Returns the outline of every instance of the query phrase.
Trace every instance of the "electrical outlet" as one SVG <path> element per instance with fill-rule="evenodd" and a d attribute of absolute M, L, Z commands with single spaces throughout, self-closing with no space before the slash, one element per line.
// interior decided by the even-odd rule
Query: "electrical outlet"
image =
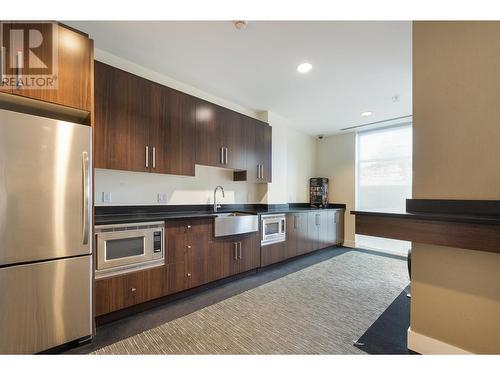
<path fill-rule="evenodd" d="M 158 193 L 157 196 L 157 202 L 160 203 L 166 203 L 167 201 L 167 194 L 165 193 Z"/>
<path fill-rule="evenodd" d="M 112 201 L 112 196 L 111 192 L 103 192 L 102 195 L 102 201 L 105 203 L 111 203 Z"/>

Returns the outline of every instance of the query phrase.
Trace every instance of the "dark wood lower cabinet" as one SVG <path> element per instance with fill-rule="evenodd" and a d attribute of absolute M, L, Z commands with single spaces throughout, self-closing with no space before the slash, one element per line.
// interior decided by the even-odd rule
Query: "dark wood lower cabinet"
<path fill-rule="evenodd" d="M 298 212 L 287 214 L 287 237 L 286 241 L 284 259 L 286 259 L 330 246 L 341 244 L 343 241 L 343 229 L 344 231 L 343 218 L 344 210 L 337 210 L 323 210 L 304 212 Z M 280 257 L 279 251 L 275 251 L 272 255 L 263 247 L 263 258 L 268 257 L 272 259 Z"/>
<path fill-rule="evenodd" d="M 272 244 L 261 247 L 261 266 L 264 267 L 272 264 L 277 263 L 286 259 L 286 242 L 280 242 L 278 243 Z"/>
<path fill-rule="evenodd" d="M 95 285 L 95 315 L 100 316 L 138 304 L 205 284 L 213 281 L 272 264 L 325 247 L 341 243 L 343 239 L 343 210 L 324 210 L 320 211 L 291 213 L 287 215 L 287 241 L 260 247 L 260 236 L 258 232 L 248 234 L 218 238 L 213 237 L 214 225 L 213 219 L 205 218 L 170 220 L 165 222 L 165 238 L 166 250 L 164 266 L 117 276 L 96 280 Z"/>
<path fill-rule="evenodd" d="M 254 234 L 240 236 L 239 242 L 240 240 L 239 269 L 239 273 L 258 268 L 261 262 L 260 255 L 261 255 L 260 248 L 260 238 L 259 233 L 252 233 Z"/>
<path fill-rule="evenodd" d="M 166 287 L 165 283 L 167 270 L 164 266 L 103 279 L 96 280 L 95 285 L 95 316 L 102 315 L 125 308 L 163 296 L 166 292 Z"/>

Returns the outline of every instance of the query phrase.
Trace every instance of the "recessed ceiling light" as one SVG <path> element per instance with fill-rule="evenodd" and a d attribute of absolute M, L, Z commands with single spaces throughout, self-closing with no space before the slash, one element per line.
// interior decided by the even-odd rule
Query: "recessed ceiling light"
<path fill-rule="evenodd" d="M 306 63 L 301 63 L 301 64 L 297 66 L 297 70 L 301 73 L 305 73 L 309 72 L 312 68 L 312 65 L 310 63 L 304 62 Z"/>
<path fill-rule="evenodd" d="M 361 116 L 365 117 L 367 116 L 371 116 L 372 114 L 372 112 L 370 111 L 364 111 L 366 112 L 362 112 L 361 115 Z"/>

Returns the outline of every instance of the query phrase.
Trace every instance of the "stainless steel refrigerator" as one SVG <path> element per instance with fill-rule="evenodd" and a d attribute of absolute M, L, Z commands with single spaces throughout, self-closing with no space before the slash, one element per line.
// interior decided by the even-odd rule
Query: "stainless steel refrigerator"
<path fill-rule="evenodd" d="M 0 353 L 36 353 L 75 340 L 92 335 L 92 289 L 91 170 L 91 127 L 0 109 Z"/>

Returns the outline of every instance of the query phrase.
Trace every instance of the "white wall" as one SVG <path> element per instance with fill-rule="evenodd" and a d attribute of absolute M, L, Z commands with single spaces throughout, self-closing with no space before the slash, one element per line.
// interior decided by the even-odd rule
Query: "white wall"
<path fill-rule="evenodd" d="M 273 149 L 273 171 L 272 182 L 268 186 L 268 193 L 267 202 L 272 204 L 289 203 L 305 203 L 309 202 L 309 179 L 316 176 L 316 142 L 314 137 L 305 134 L 290 127 L 289 122 L 284 118 L 273 112 L 266 112 L 264 117 L 272 127 Z"/>
<path fill-rule="evenodd" d="M 94 53 L 94 58 L 99 61 L 124 70 L 150 80 L 200 98 L 216 104 L 233 110 L 255 118 L 260 119 L 260 113 L 244 107 L 232 102 L 216 96 L 179 81 L 171 77 L 159 73 L 105 51 L 95 48 Z"/>
<path fill-rule="evenodd" d="M 255 184 L 243 182 L 233 182 L 233 171 L 217 168 L 196 165 L 196 176 L 179 176 L 149 173 L 121 171 L 100 169 L 95 169 L 95 205 L 146 205 L 169 204 L 213 204 L 213 191 L 216 185 L 223 185 L 225 192 L 225 199 L 219 191 L 216 198 L 221 204 L 240 203 L 265 203 L 267 190 L 266 184 Z M 103 202 L 103 192 L 111 192 L 112 203 Z M 166 194 L 167 201 L 163 203 L 158 202 L 158 193 Z"/>
<path fill-rule="evenodd" d="M 352 132 L 326 137 L 321 140 L 317 140 L 317 161 L 316 170 L 318 177 L 325 177 L 329 178 L 329 201 L 331 202 L 346 203 L 345 226 L 345 245 L 354 247 L 355 243 L 355 235 L 354 216 L 350 214 L 350 211 L 355 209 L 356 167 L 356 133 Z"/>
<path fill-rule="evenodd" d="M 315 176 L 315 168 L 316 148 L 315 139 L 290 127 L 286 119 L 272 112 L 256 112 L 212 95 L 173 79 L 101 50 L 95 49 L 95 59 L 140 76 L 212 102 L 252 117 L 268 121 L 272 128 L 273 138 L 273 169 L 272 184 L 258 184 L 232 181 L 232 171 L 196 165 L 195 177 L 190 177 L 97 169 L 95 173 L 95 205 L 143 205 L 166 204 L 211 204 L 213 200 L 213 189 L 218 185 L 223 185 L 227 195 L 220 203 L 270 203 L 309 202 L 308 185 L 309 178 Z M 103 202 L 103 192 L 111 192 L 111 202 Z M 158 202 L 158 193 L 167 195 L 166 202 Z"/>

